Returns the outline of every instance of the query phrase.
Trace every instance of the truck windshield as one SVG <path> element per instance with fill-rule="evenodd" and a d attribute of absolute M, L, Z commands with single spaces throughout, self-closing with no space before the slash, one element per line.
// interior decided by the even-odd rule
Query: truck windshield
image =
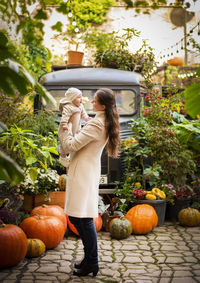
<path fill-rule="evenodd" d="M 136 110 L 136 95 L 134 91 L 132 90 L 126 90 L 120 89 L 122 90 L 114 90 L 114 92 L 116 96 L 116 100 L 118 111 L 120 115 L 128 115 L 133 114 Z M 93 99 L 96 89 L 91 90 L 84 90 L 86 89 L 82 90 L 83 96 L 83 104 L 85 108 L 87 113 L 91 115 L 95 114 L 92 109 L 92 104 L 91 102 Z M 61 98 L 64 98 L 64 95 L 66 90 L 49 90 L 49 91 L 55 99 L 57 103 L 57 107 L 56 108 L 49 104 L 46 105 L 46 108 L 55 111 L 59 111 L 59 102 Z"/>

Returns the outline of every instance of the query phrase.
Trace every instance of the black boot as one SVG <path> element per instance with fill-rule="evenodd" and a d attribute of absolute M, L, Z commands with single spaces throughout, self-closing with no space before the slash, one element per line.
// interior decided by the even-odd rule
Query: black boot
<path fill-rule="evenodd" d="M 86 261 L 84 257 L 81 261 L 77 262 L 74 263 L 74 268 L 79 269 L 81 269 L 83 267 L 86 262 Z"/>
<path fill-rule="evenodd" d="M 93 273 L 94 278 L 97 274 L 99 269 L 98 264 L 94 265 L 86 264 L 81 268 L 76 270 L 74 270 L 73 274 L 79 276 L 86 276 L 91 273 Z"/>

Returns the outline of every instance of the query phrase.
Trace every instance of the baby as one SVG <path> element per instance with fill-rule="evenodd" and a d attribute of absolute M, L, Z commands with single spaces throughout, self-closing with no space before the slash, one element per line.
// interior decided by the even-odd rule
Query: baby
<path fill-rule="evenodd" d="M 66 91 L 65 96 L 66 97 L 60 100 L 59 109 L 61 111 L 62 115 L 60 124 L 58 130 L 58 136 L 60 143 L 60 154 L 59 161 L 63 166 L 67 168 L 69 167 L 70 157 L 64 150 L 62 144 L 64 131 L 68 129 L 67 124 L 71 116 L 73 115 L 72 124 L 72 131 L 73 135 L 79 131 L 81 127 L 81 119 L 87 122 L 91 119 L 86 112 L 82 103 L 82 93 L 79 89 L 75 88 L 70 88 Z"/>

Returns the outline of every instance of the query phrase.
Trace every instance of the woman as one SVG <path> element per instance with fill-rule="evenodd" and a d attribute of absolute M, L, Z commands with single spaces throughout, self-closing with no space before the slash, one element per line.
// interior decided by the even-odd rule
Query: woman
<path fill-rule="evenodd" d="M 66 191 L 65 211 L 69 218 L 70 222 L 75 226 L 82 240 L 84 248 L 84 259 L 79 263 L 75 263 L 74 275 L 85 276 L 92 272 L 95 277 L 99 270 L 98 263 L 97 235 L 93 220 L 94 217 L 98 217 L 98 193 L 101 165 L 101 155 L 104 148 L 106 145 L 108 155 L 117 159 L 120 141 L 119 117 L 116 106 L 115 97 L 112 90 L 104 88 L 97 90 L 92 101 L 94 111 L 96 112 L 96 116 L 83 127 L 79 133 L 74 136 L 72 134 L 71 127 L 71 123 L 68 124 L 68 132 L 65 131 L 63 140 L 64 150 L 72 152 L 71 157 L 71 162 L 69 167 Z"/>

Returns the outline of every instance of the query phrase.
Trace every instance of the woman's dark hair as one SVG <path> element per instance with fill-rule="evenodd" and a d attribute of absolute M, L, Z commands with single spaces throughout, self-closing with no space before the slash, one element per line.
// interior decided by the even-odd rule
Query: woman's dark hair
<path fill-rule="evenodd" d="M 115 96 L 112 90 L 107 88 L 102 88 L 96 91 L 96 93 L 98 102 L 102 105 L 105 105 L 105 113 L 106 119 L 105 123 L 106 131 L 106 135 L 108 138 L 108 142 L 106 148 L 109 156 L 116 158 L 117 158 L 119 154 L 120 140 L 120 134 L 119 115 L 116 107 L 116 103 Z"/>

